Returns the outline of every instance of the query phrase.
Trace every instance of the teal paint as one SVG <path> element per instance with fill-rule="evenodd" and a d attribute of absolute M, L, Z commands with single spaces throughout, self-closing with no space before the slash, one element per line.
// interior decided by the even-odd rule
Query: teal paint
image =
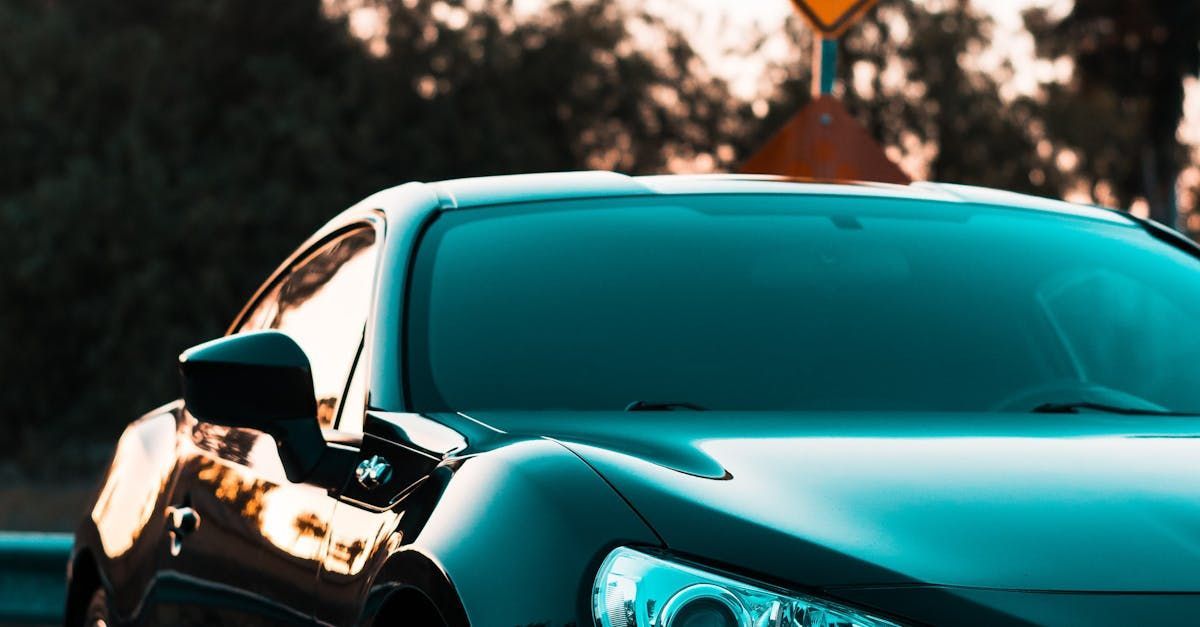
<path fill-rule="evenodd" d="M 820 42 L 820 60 L 819 69 L 820 73 L 818 86 L 820 95 L 828 95 L 832 93 L 836 72 L 838 49 L 838 40 L 835 38 L 822 38 Z"/>

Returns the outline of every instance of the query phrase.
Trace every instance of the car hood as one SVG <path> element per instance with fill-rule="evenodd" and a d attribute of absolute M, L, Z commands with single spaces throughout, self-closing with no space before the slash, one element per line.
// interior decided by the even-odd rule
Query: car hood
<path fill-rule="evenodd" d="M 598 471 L 641 514 L 670 549 L 785 583 L 815 587 L 925 584 L 1032 591 L 1153 592 L 1200 592 L 1200 419 L 1116 416 L 1099 414 L 923 414 L 660 412 L 479 412 L 470 416 L 508 433 L 547 437 L 560 441 Z"/>

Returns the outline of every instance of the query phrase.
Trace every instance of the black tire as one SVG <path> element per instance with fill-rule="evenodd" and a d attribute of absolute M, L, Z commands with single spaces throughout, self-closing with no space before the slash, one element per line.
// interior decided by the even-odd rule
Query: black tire
<path fill-rule="evenodd" d="M 447 623 L 440 612 L 428 597 L 421 593 L 410 589 L 392 595 L 372 618 L 364 623 L 372 627 L 384 627 L 392 625 L 400 625 L 418 627 L 447 627 Z"/>
<path fill-rule="evenodd" d="M 114 627 L 114 622 L 111 617 L 107 595 L 103 587 L 99 587 L 92 594 L 84 614 L 83 627 Z"/>

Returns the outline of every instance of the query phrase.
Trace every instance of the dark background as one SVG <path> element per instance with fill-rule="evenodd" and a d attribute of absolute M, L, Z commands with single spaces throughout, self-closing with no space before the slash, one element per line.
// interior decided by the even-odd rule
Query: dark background
<path fill-rule="evenodd" d="M 632 173 L 733 168 L 808 100 L 809 33 L 797 20 L 787 25 L 796 48 L 795 62 L 767 68 L 766 102 L 744 102 L 706 68 L 685 35 L 630 1 L 547 2 L 546 10 L 521 18 L 505 0 L 322 3 L 317 0 L 0 0 L 0 425 L 0 527 L 69 527 L 82 493 L 94 483 L 124 423 L 176 396 L 175 357 L 183 348 L 218 335 L 267 273 L 309 233 L 338 211 L 372 192 L 401 182 L 514 172 L 602 168 Z M 867 94 L 840 89 L 848 106 L 885 146 L 929 145 L 929 179 L 980 184 L 1057 197 L 1072 193 L 1123 208 L 1140 206 L 1164 221 L 1197 226 L 1196 189 L 1175 185 L 1180 172 L 1193 166 L 1193 150 L 1176 138 L 1184 105 L 1183 80 L 1197 72 L 1200 0 L 1081 0 L 1065 18 L 1034 10 L 1024 16 L 1041 56 L 1073 63 L 1070 80 L 1044 84 L 1035 96 L 1004 95 L 1011 68 L 985 75 L 965 62 L 992 42 L 992 26 L 979 8 L 963 0 L 924 4 L 885 0 L 843 39 L 840 71 L 847 86 L 855 69 L 871 79 Z M 347 11 L 374 6 L 386 22 L 386 34 L 368 42 L 349 34 Z M 899 89 L 881 78 L 892 65 L 904 74 Z M 730 53 L 754 55 L 762 39 Z"/>

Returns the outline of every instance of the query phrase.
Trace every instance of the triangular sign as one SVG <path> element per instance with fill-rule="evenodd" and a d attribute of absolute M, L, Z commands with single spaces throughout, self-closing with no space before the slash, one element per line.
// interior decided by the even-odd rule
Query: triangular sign
<path fill-rule="evenodd" d="M 911 180 L 884 152 L 857 120 L 853 118 L 838 100 L 830 96 L 821 96 L 814 100 L 771 137 L 763 147 L 746 161 L 740 171 L 744 173 L 774 174 L 823 180 L 849 180 L 909 184 Z"/>

